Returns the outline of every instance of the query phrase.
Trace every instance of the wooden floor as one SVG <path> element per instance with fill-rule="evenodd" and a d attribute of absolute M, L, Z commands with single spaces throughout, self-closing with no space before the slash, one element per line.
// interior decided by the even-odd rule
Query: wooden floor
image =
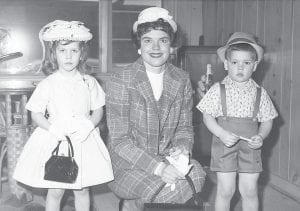
<path fill-rule="evenodd" d="M 259 185 L 261 206 L 260 211 L 300 211 L 300 203 L 292 199 L 276 190 L 270 186 L 266 183 Z M 118 204 L 119 200 L 109 189 L 106 184 L 93 187 L 91 191 L 93 203 L 93 207 L 90 211 L 118 211 Z M 44 196 L 35 196 L 33 202 L 26 204 L 21 205 L 13 200 L 8 200 L 8 188 L 6 183 L 3 187 L 3 192 L 0 199 L 0 211 L 44 211 Z M 207 180 L 203 191 L 206 201 L 211 205 L 213 204 L 213 200 L 215 196 L 216 188 L 215 182 L 216 180 L 214 173 L 208 172 Z M 63 207 L 62 211 L 74 211 L 73 199 L 72 195 L 67 193 L 64 199 L 63 203 L 64 207 Z M 232 201 L 232 211 L 241 211 L 241 201 L 238 192 Z M 207 207 L 207 211 L 213 211 L 213 206 Z"/>

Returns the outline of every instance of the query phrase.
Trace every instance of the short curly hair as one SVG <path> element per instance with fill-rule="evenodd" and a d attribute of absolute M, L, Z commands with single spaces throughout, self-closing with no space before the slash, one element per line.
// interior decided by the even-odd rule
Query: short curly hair
<path fill-rule="evenodd" d="M 141 47 L 141 37 L 145 34 L 153 30 L 160 30 L 165 32 L 169 35 L 171 42 L 171 47 L 176 47 L 178 44 L 177 36 L 177 32 L 174 32 L 174 31 L 170 24 L 166 21 L 160 18 L 157 21 L 149 22 L 142 23 L 138 25 L 136 33 L 132 32 L 132 39 L 134 43 L 138 49 Z"/>

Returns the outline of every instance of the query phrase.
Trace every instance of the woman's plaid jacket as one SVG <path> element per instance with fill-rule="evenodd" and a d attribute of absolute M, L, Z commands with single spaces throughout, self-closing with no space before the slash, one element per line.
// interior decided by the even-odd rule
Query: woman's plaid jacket
<path fill-rule="evenodd" d="M 155 101 L 151 85 L 149 81 L 141 57 L 139 59 L 122 70 L 113 74 L 106 87 L 106 107 L 109 136 L 108 146 L 114 170 L 114 174 L 118 174 L 118 169 L 140 169 L 153 175 L 154 169 L 171 147 L 183 145 L 191 152 L 193 144 L 194 138 L 192 123 L 192 108 L 193 104 L 192 95 L 193 93 L 188 73 L 180 69 L 169 63 L 165 64 L 165 71 L 163 81 L 163 91 L 161 96 L 159 102 Z"/>

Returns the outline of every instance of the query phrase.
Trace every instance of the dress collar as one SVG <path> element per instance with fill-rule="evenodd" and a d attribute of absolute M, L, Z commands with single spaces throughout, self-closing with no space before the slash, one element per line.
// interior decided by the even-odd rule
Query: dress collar
<path fill-rule="evenodd" d="M 61 78 L 64 80 L 73 81 L 82 81 L 84 76 L 78 71 L 76 71 L 76 73 L 74 75 L 70 76 L 65 75 L 58 71 L 55 73 Z"/>

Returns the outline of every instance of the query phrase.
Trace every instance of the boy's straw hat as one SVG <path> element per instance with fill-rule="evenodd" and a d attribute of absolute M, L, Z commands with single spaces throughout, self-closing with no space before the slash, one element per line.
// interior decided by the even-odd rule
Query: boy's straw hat
<path fill-rule="evenodd" d="M 173 19 L 173 18 L 170 14 L 169 16 L 169 11 L 163 8 L 157 7 L 149 7 L 151 8 L 147 8 L 140 12 L 139 17 L 138 15 L 138 20 L 134 23 L 133 28 L 133 30 L 134 34 L 137 30 L 138 25 L 144 23 L 149 22 L 153 22 L 159 20 L 157 19 L 162 19 L 168 22 L 171 26 L 174 32 L 178 31 L 177 30 L 177 25 Z"/>
<path fill-rule="evenodd" d="M 255 38 L 254 35 L 248 33 L 242 32 L 236 32 L 232 34 L 228 40 L 225 46 L 223 46 L 217 49 L 217 53 L 220 59 L 224 62 L 226 58 L 225 59 L 225 54 L 226 50 L 230 45 L 234 44 L 243 43 L 247 43 L 249 44 L 256 50 L 257 54 L 258 62 L 260 62 L 262 60 L 264 51 L 262 47 L 257 43 Z"/>

